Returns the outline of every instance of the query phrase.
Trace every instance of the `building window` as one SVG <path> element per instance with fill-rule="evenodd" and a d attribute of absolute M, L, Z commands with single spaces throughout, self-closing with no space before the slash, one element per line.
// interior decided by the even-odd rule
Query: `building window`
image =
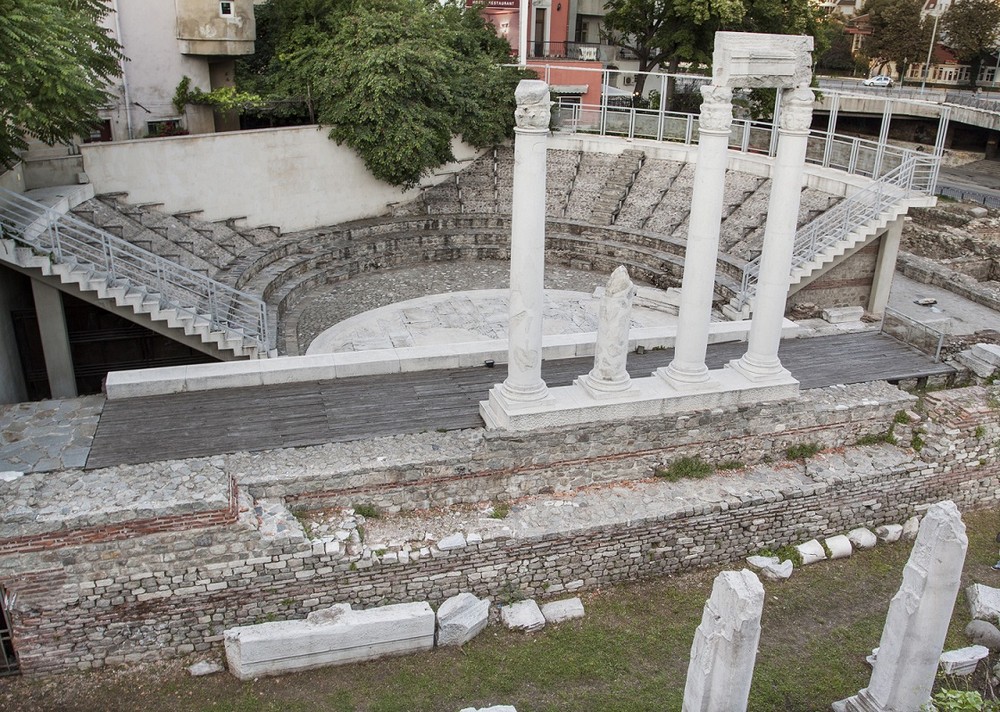
<path fill-rule="evenodd" d="M 234 16 L 234 3 L 230 0 L 223 0 L 220 4 L 220 16 Z"/>

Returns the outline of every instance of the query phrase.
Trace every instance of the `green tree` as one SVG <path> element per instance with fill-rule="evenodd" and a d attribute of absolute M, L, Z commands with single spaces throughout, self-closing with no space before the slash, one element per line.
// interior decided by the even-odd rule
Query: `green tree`
<path fill-rule="evenodd" d="M 901 81 L 905 75 L 907 66 L 913 62 L 922 60 L 926 53 L 930 39 L 931 29 L 929 24 L 921 19 L 921 12 L 924 4 L 924 0 L 869 0 L 865 7 L 869 16 L 872 33 L 865 41 L 864 52 L 869 61 L 870 66 L 877 66 L 880 72 L 890 63 L 894 63 Z"/>
<path fill-rule="evenodd" d="M 1000 3 L 996 0 L 955 0 L 939 20 L 941 33 L 947 44 L 955 53 L 959 61 L 970 64 L 969 85 L 975 86 L 983 60 L 1000 44 Z"/>
<path fill-rule="evenodd" d="M 96 122 L 97 111 L 108 102 L 107 84 L 120 73 L 121 47 L 99 24 L 109 9 L 102 0 L 0 0 L 0 166 L 9 167 L 18 161 L 18 152 L 28 147 L 23 136 L 31 136 L 49 144 L 70 140 L 74 135 L 88 133 Z"/>
<path fill-rule="evenodd" d="M 263 55 L 241 65 L 238 81 L 242 89 L 250 89 L 270 99 L 305 101 L 311 118 L 331 127 L 330 138 L 354 148 L 374 175 L 394 185 L 412 186 L 431 169 L 454 159 L 450 143 L 456 134 L 475 147 L 489 147 L 512 135 L 514 103 L 513 90 L 523 73 L 500 65 L 509 61 L 509 45 L 481 18 L 477 10 L 454 0 L 445 4 L 426 0 L 274 0 L 261 7 L 257 25 L 265 39 Z"/>
<path fill-rule="evenodd" d="M 745 10 L 742 0 L 606 0 L 602 32 L 608 42 L 631 51 L 638 58 L 639 72 L 648 72 L 659 66 L 674 74 L 681 62 L 710 63 L 715 31 L 736 25 L 743 19 Z M 636 92 L 642 94 L 646 75 L 639 74 L 636 79 Z M 674 87 L 672 79 L 668 84 L 666 102 L 670 105 Z"/>

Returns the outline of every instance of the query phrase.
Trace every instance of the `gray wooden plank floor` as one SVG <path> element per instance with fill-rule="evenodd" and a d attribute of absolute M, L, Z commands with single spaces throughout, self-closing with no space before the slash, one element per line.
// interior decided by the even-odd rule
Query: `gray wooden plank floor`
<path fill-rule="evenodd" d="M 106 402 L 87 462 L 88 468 L 235 452 L 320 444 L 376 436 L 441 429 L 449 430 L 483 426 L 477 407 L 492 386 L 506 378 L 506 368 L 500 365 L 491 369 L 483 367 L 376 376 L 252 388 L 186 393 Z M 900 379 L 950 373 L 953 369 L 887 336 L 869 332 L 783 341 L 780 354 L 783 363 L 806 389 L 837 384 Z M 549 386 L 567 385 L 593 366 L 590 358 L 545 362 L 542 375 Z M 628 370 L 633 377 L 644 377 L 672 360 L 672 350 L 660 350 L 629 355 Z M 745 353 L 745 343 L 710 345 L 706 361 L 710 368 L 717 368 Z"/>

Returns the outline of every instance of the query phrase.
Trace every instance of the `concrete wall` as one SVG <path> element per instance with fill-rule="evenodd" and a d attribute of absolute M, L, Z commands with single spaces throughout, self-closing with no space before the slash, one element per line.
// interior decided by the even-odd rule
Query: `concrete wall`
<path fill-rule="evenodd" d="M 22 193 L 27 189 L 25 186 L 23 163 L 18 163 L 10 169 L 0 174 L 0 188 L 15 192 Z"/>
<path fill-rule="evenodd" d="M 80 173 L 84 171 L 82 157 L 77 155 L 25 160 L 23 164 L 24 178 L 24 185 L 26 190 L 67 185 L 73 185 L 79 182 Z"/>
<path fill-rule="evenodd" d="M 373 178 L 354 151 L 327 138 L 327 131 L 318 125 L 136 141 L 81 145 L 87 173 L 97 193 L 126 192 L 131 203 L 156 202 L 167 212 L 201 210 L 200 218 L 212 221 L 244 216 L 249 226 L 275 225 L 287 232 L 384 214 L 387 204 L 416 197 L 417 189 L 406 192 Z M 470 160 L 477 154 L 472 148 L 456 143 L 454 150 L 459 160 Z M 443 168 L 435 182 L 443 179 L 454 166 Z"/>
<path fill-rule="evenodd" d="M 0 404 L 17 403 L 27 399 L 27 393 L 21 368 L 21 363 L 13 328 L 11 310 L 33 308 L 29 278 L 0 265 Z"/>
<path fill-rule="evenodd" d="M 222 56 L 253 54 L 256 35 L 255 21 L 252 0 L 232 0 L 232 15 L 222 16 L 219 0 L 176 0 L 176 34 L 180 51 L 189 54 Z"/>

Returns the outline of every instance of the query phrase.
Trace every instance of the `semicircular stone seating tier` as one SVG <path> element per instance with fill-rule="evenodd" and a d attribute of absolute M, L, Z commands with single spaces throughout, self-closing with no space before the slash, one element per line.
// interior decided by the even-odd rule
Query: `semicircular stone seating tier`
<path fill-rule="evenodd" d="M 149 205 L 129 205 L 121 195 L 103 195 L 82 204 L 73 211 L 80 217 L 120 237 L 230 285 L 261 296 L 269 306 L 270 326 L 284 345 L 280 327 L 284 315 L 298 301 L 321 286 L 372 271 L 415 266 L 428 261 L 509 259 L 513 156 L 510 146 L 491 150 L 439 184 L 423 190 L 416 200 L 393 206 L 388 216 L 285 234 L 271 228 L 244 228 L 230 222 L 204 222 L 192 214 L 168 215 Z M 692 164 L 644 156 L 643 151 L 627 150 L 619 154 L 552 149 L 548 153 L 546 200 L 547 212 L 546 261 L 608 275 L 617 265 L 625 265 L 633 279 L 663 289 L 680 286 L 694 172 Z M 749 173 L 727 172 L 715 293 L 717 306 L 729 301 L 739 292 L 744 267 L 760 251 L 771 181 Z M 841 198 L 806 187 L 803 191 L 798 224 L 802 225 L 836 204 Z"/>

